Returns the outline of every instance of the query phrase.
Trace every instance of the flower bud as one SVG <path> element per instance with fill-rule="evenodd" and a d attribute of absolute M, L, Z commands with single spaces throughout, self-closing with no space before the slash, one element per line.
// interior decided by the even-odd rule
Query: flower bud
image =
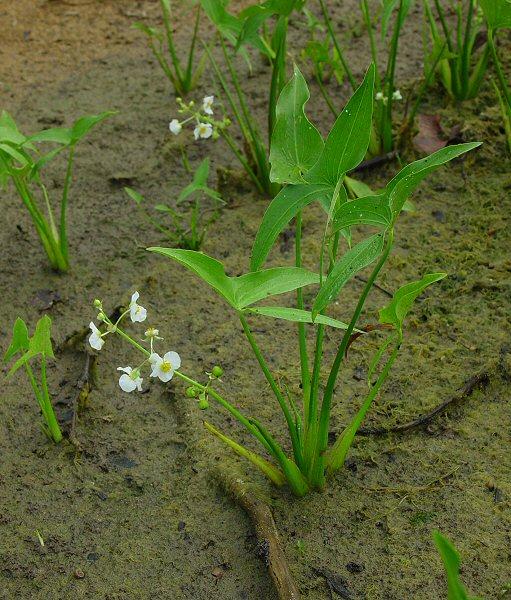
<path fill-rule="evenodd" d="M 185 390 L 186 397 L 191 398 L 196 398 L 198 394 L 198 390 L 194 386 L 190 386 Z"/>
<path fill-rule="evenodd" d="M 205 393 L 202 393 L 199 398 L 199 404 L 198 402 L 199 409 L 204 410 L 208 409 L 209 407 L 209 403 L 208 401 Z"/>
<path fill-rule="evenodd" d="M 99 312 L 97 317 L 99 321 L 104 321 L 106 320 L 106 316 L 104 312 L 100 311 L 102 312 Z"/>
<path fill-rule="evenodd" d="M 94 307 L 99 308 L 100 308 L 102 304 L 101 300 L 97 299 L 94 299 L 93 303 Z"/>
<path fill-rule="evenodd" d="M 216 378 L 220 378 L 223 374 L 223 370 L 220 366 L 216 365 L 215 365 L 212 370 L 211 374 Z"/>

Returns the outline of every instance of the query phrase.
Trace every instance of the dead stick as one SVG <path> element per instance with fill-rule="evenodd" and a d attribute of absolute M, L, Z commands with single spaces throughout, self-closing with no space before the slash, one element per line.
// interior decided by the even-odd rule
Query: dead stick
<path fill-rule="evenodd" d="M 228 473 L 225 469 L 217 468 L 216 477 L 230 496 L 243 508 L 253 521 L 256 530 L 256 534 L 263 552 L 269 570 L 277 591 L 280 600 L 296 600 L 300 599 L 300 594 L 292 576 L 280 542 L 275 522 L 269 506 L 255 495 L 247 484 L 240 478 Z"/>
<path fill-rule="evenodd" d="M 490 372 L 484 371 L 472 377 L 471 377 L 463 387 L 461 393 L 446 400 L 427 413 L 410 422 L 389 428 L 360 428 L 357 433 L 364 436 L 375 435 L 384 435 L 390 433 L 399 433 L 423 426 L 427 424 L 437 415 L 444 412 L 449 407 L 454 404 L 458 403 L 470 397 L 476 389 L 484 389 L 490 384 Z"/>

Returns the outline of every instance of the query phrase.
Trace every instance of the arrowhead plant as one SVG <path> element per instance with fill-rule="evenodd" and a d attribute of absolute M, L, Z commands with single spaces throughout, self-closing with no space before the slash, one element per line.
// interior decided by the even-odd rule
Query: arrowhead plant
<path fill-rule="evenodd" d="M 271 179 L 282 187 L 269 204 L 257 231 L 250 259 L 250 271 L 237 277 L 229 276 L 219 260 L 197 251 L 172 248 L 153 247 L 148 250 L 174 261 L 200 278 L 216 292 L 237 315 L 248 343 L 285 419 L 290 443 L 277 442 L 257 416 L 246 416 L 214 389 L 214 376 L 209 374 L 209 383 L 202 384 L 183 372 L 180 358 L 174 374 L 188 383 L 187 397 L 199 397 L 199 407 L 206 410 L 210 399 L 229 412 L 256 438 L 266 456 L 257 455 L 207 422 L 206 428 L 239 455 L 247 458 L 278 486 L 287 483 L 296 497 L 324 487 L 328 476 L 342 467 L 361 424 L 387 379 L 404 339 L 404 324 L 416 298 L 433 283 L 445 277 L 445 273 L 432 273 L 399 288 L 388 305 L 380 308 L 378 328 L 387 334 L 369 364 L 366 396 L 333 444 L 328 445 L 332 406 L 343 399 L 337 385 L 351 340 L 367 332 L 360 320 L 368 297 L 378 276 L 393 250 L 396 223 L 410 196 L 428 174 L 480 145 L 473 143 L 450 146 L 406 166 L 379 192 L 349 200 L 345 176 L 364 159 L 370 142 L 373 113 L 375 69 L 371 64 L 362 82 L 337 118 L 325 140 L 304 112 L 310 91 L 298 67 L 278 98 L 269 158 Z M 270 368 L 250 323 L 261 318 L 296 322 L 300 364 L 301 397 L 295 397 L 282 387 Z M 319 203 L 325 214 L 324 232 L 320 236 L 314 271 L 302 266 L 302 212 L 312 203 Z M 266 260 L 279 235 L 293 220 L 295 229 L 295 266 L 265 267 Z M 368 273 L 366 283 L 355 305 L 349 308 L 346 302 L 339 302 L 347 313 L 345 323 L 328 314 L 332 303 L 338 302 L 346 285 L 361 271 Z M 324 364 L 323 348 L 327 327 L 340 332 L 340 339 L 333 362 L 327 367 L 328 377 L 323 382 Z M 101 307 L 99 317 L 108 327 L 101 337 L 116 331 L 145 354 L 144 363 L 151 360 L 153 348 L 145 349 L 114 323 L 108 322 Z M 268 298 L 291 292 L 295 295 L 294 306 L 266 304 Z M 140 383 L 140 366 L 128 372 L 123 367 L 124 377 L 131 377 L 130 392 Z M 309 305 L 305 303 L 303 291 L 307 287 L 314 296 Z M 91 345 L 102 346 L 92 325 Z M 309 355 L 308 337 L 314 333 L 314 353 Z"/>

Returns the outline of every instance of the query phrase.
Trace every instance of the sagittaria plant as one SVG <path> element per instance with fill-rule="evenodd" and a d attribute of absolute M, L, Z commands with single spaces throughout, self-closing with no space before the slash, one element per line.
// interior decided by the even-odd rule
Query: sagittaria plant
<path fill-rule="evenodd" d="M 11 179 L 21 200 L 27 209 L 52 267 L 59 272 L 66 272 L 69 267 L 69 257 L 67 227 L 67 210 L 72 177 L 76 145 L 95 125 L 114 113 L 110 112 L 81 117 L 69 128 L 58 127 L 44 130 L 30 136 L 23 135 L 18 128 L 14 119 L 4 110 L 0 116 L 0 189 Z M 43 167 L 62 152 L 67 152 L 67 165 L 60 197 L 59 211 L 56 216 L 50 198 L 50 194 L 42 176 Z M 39 151 L 38 144 L 55 144 L 54 148 L 45 153 Z"/>
<path fill-rule="evenodd" d="M 480 145 L 473 143 L 450 146 L 405 167 L 379 193 L 349 201 L 344 184 L 345 175 L 363 160 L 369 144 L 373 113 L 374 69 L 371 65 L 364 80 L 335 122 L 325 141 L 305 114 L 304 107 L 310 95 L 306 83 L 298 68 L 279 96 L 270 155 L 272 180 L 284 186 L 268 207 L 257 233 L 252 251 L 250 272 L 237 277 L 228 276 L 221 262 L 202 253 L 188 250 L 156 247 L 148 249 L 180 263 L 212 287 L 237 314 L 248 342 L 285 418 L 290 438 L 291 454 L 274 438 L 257 418 L 247 417 L 216 391 L 211 383 L 201 384 L 176 368 L 175 373 L 190 384 L 189 395 L 198 395 L 204 409 L 210 398 L 228 411 L 252 434 L 270 456 L 272 461 L 256 454 L 206 422 L 207 429 L 259 468 L 276 484 L 288 483 L 295 495 L 303 496 L 313 489 L 322 489 L 329 474 L 342 467 L 360 425 L 382 387 L 398 354 L 403 338 L 403 323 L 415 300 L 427 286 L 443 278 L 445 273 L 429 274 L 398 289 L 389 304 L 380 310 L 379 319 L 388 334 L 369 364 L 367 394 L 351 420 L 333 444 L 328 446 L 332 404 L 339 401 L 336 384 L 353 335 L 362 333 L 359 322 L 368 296 L 393 247 L 395 225 L 406 200 L 427 175 L 442 165 Z M 279 383 L 271 371 L 249 322 L 260 317 L 281 319 L 297 323 L 298 344 L 300 357 L 302 398 L 293 398 Z M 325 209 L 326 217 L 315 273 L 303 268 L 301 212 L 311 203 L 318 203 Z M 328 307 L 337 300 L 342 289 L 351 278 L 371 264 L 371 270 L 364 288 L 346 324 L 327 315 Z M 262 268 L 279 235 L 294 218 L 295 229 L 295 267 Z M 329 327 L 342 331 L 342 337 L 323 389 L 321 379 L 325 333 Z M 295 290 L 295 306 L 260 305 L 266 298 Z M 304 306 L 303 288 L 312 285 L 318 288 L 311 306 Z M 316 352 L 309 357 L 306 325 L 314 327 Z M 376 230 L 373 234 L 361 236 L 360 225 Z M 150 364 L 152 350 L 142 349 Z M 107 331 L 116 331 L 116 324 L 107 324 Z"/>

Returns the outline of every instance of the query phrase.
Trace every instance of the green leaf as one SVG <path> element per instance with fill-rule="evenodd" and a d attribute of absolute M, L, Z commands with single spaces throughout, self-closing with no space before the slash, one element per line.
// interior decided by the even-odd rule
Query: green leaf
<path fill-rule="evenodd" d="M 149 37 L 155 37 L 160 40 L 162 40 L 162 36 L 161 32 L 157 29 L 153 27 L 147 26 L 146 24 L 139 22 L 135 22 L 132 26 L 132 28 L 141 31 Z"/>
<path fill-rule="evenodd" d="M 330 185 L 310 185 L 290 185 L 283 188 L 271 202 L 265 212 L 254 242 L 251 259 L 251 270 L 255 271 L 261 268 L 267 257 L 275 241 L 291 220 L 305 207 L 315 201 L 324 201 L 328 206 L 334 190 Z"/>
<path fill-rule="evenodd" d="M 319 276 L 306 269 L 297 267 L 278 267 L 265 270 L 249 273 L 233 279 L 235 290 L 235 295 L 236 301 L 235 308 L 239 310 L 268 297 L 295 290 L 311 284 L 319 283 Z"/>
<path fill-rule="evenodd" d="M 448 591 L 448 600 L 471 600 L 464 587 L 460 579 L 460 569 L 461 563 L 459 555 L 452 543 L 438 531 L 434 531 L 433 534 L 434 541 L 443 561 L 447 579 Z M 476 600 L 474 597 L 472 600 Z"/>
<path fill-rule="evenodd" d="M 336 298 L 342 288 L 357 272 L 362 270 L 374 261 L 382 252 L 384 241 L 384 235 L 380 233 L 362 241 L 349 250 L 337 261 L 320 289 L 313 306 L 312 315 L 314 319 L 330 303 Z"/>
<path fill-rule="evenodd" d="M 401 333 L 403 322 L 411 308 L 415 300 L 429 285 L 446 277 L 446 273 L 434 273 L 425 275 L 420 281 L 410 283 L 403 286 L 396 291 L 392 299 L 388 305 L 380 310 L 379 317 L 382 324 L 391 324 Z"/>
<path fill-rule="evenodd" d="M 51 142 L 58 143 L 64 145 L 68 145 L 72 143 L 73 139 L 72 134 L 72 130 L 68 128 L 52 128 L 40 132 L 29 137 L 28 139 L 33 142 Z"/>
<path fill-rule="evenodd" d="M 137 205 L 141 205 L 144 201 L 144 197 L 138 192 L 129 187 L 125 187 L 123 188 L 126 193 Z"/>
<path fill-rule="evenodd" d="M 245 309 L 248 312 L 260 315 L 284 320 L 292 322 L 305 323 L 313 324 L 314 323 L 318 323 L 340 329 L 347 329 L 348 325 L 340 321 L 324 315 L 318 315 L 315 320 L 313 320 L 311 311 L 285 307 L 256 306 Z M 354 330 L 362 332 L 360 330 Z"/>
<path fill-rule="evenodd" d="M 275 127 L 272 134 L 269 160 L 271 164 L 270 179 L 275 182 L 282 183 L 303 183 L 303 176 L 317 161 L 324 147 L 324 143 L 320 133 L 312 124 L 305 114 L 304 108 L 310 97 L 308 86 L 298 67 L 295 65 L 294 75 L 288 83 L 284 86 L 277 102 Z"/>
<path fill-rule="evenodd" d="M 507 0 L 480 0 L 479 4 L 482 9 L 489 26 L 491 29 L 506 28 L 511 28 L 511 1 Z"/>
<path fill-rule="evenodd" d="M 359 198 L 374 195 L 376 194 L 367 184 L 359 180 L 346 176 L 345 176 L 344 180 L 344 184 L 347 189 L 354 197 Z"/>
<path fill-rule="evenodd" d="M 353 169 L 362 161 L 367 151 L 370 139 L 373 108 L 373 96 L 375 69 L 373 64 L 371 64 L 362 84 L 355 92 L 335 122 L 328 136 L 322 153 L 319 159 L 306 176 L 307 181 L 311 183 L 337 185 L 340 178 Z"/>
<path fill-rule="evenodd" d="M 333 232 L 355 225 L 365 224 L 387 229 L 392 223 L 393 217 L 386 194 L 385 193 L 361 198 L 346 202 L 340 206 L 334 217 Z"/>
<path fill-rule="evenodd" d="M 381 19 L 381 24 L 382 40 L 386 37 L 388 30 L 390 19 L 393 12 L 398 2 L 402 2 L 402 11 L 401 20 L 404 21 L 411 5 L 411 0 L 383 0 L 383 11 Z"/>
<path fill-rule="evenodd" d="M 32 164 L 32 158 L 20 148 L 18 149 L 13 147 L 7 143 L 0 143 L 0 150 L 8 155 L 12 158 L 16 160 L 23 168 L 28 164 Z"/>
<path fill-rule="evenodd" d="M 223 265 L 218 261 L 200 252 L 179 249 L 154 247 L 147 250 L 161 254 L 175 260 L 195 273 L 218 292 L 235 310 L 241 310 L 249 305 L 267 297 L 280 294 L 318 282 L 320 276 L 305 269 L 294 267 L 282 267 L 264 270 L 235 277 L 226 276 Z"/>
<path fill-rule="evenodd" d="M 51 319 L 48 315 L 44 315 L 37 323 L 35 332 L 28 342 L 28 348 L 24 355 L 18 359 L 7 375 L 10 376 L 31 359 L 40 354 L 46 357 L 54 358 L 54 355 L 51 342 Z M 20 335 L 24 335 L 23 334 L 20 329 Z"/>
<path fill-rule="evenodd" d="M 205 158 L 196 169 L 192 182 L 184 188 L 178 196 L 177 203 L 180 203 L 191 195 L 196 192 L 201 192 L 218 201 L 222 201 L 220 194 L 211 188 L 207 186 L 210 166 L 209 162 L 209 158 Z"/>
<path fill-rule="evenodd" d="M 242 27 L 242 22 L 238 18 L 231 14 L 225 9 L 230 0 L 201 0 L 201 6 L 207 16 L 213 23 L 221 34 L 234 45 L 237 43 L 237 38 L 241 31 Z"/>
<path fill-rule="evenodd" d="M 3 358 L 4 362 L 9 362 L 16 353 L 28 350 L 29 346 L 29 339 L 27 327 L 24 321 L 18 317 L 14 324 L 11 342 Z"/>
<path fill-rule="evenodd" d="M 417 187 L 428 174 L 444 164 L 452 160 L 481 145 L 480 141 L 463 144 L 448 146 L 439 150 L 431 155 L 410 164 L 403 168 L 387 185 L 384 193 L 388 196 L 389 204 L 395 219 L 400 213 L 407 198 Z"/>
<path fill-rule="evenodd" d="M 228 277 L 225 273 L 224 266 L 217 260 L 203 253 L 190 250 L 156 247 L 148 248 L 149 251 L 161 254 L 178 262 L 192 271 L 219 293 L 232 307 L 236 306 L 233 278 Z"/>
<path fill-rule="evenodd" d="M 110 116 L 117 114 L 117 111 L 106 111 L 97 115 L 91 115 L 82 117 L 77 120 L 74 124 L 71 130 L 72 143 L 76 143 L 89 132 L 91 128 Z"/>

